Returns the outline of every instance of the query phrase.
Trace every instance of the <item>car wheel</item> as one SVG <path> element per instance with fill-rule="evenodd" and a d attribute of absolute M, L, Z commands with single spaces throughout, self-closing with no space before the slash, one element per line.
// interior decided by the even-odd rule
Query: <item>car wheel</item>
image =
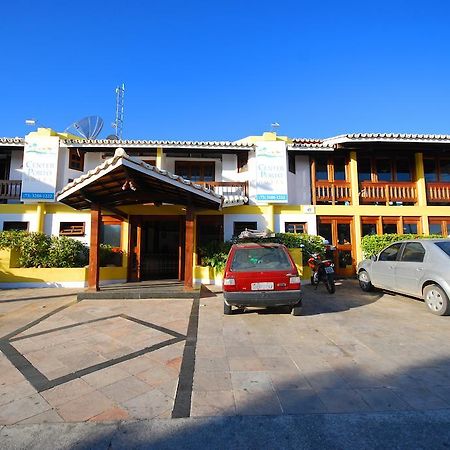
<path fill-rule="evenodd" d="M 361 270 L 358 275 L 358 279 L 360 287 L 363 291 L 368 292 L 372 290 L 373 286 L 371 282 L 370 277 L 367 271 L 363 270 Z"/>
<path fill-rule="evenodd" d="M 224 314 L 227 315 L 232 315 L 232 306 L 227 304 L 227 303 L 224 302 Z"/>
<path fill-rule="evenodd" d="M 441 316 L 448 315 L 450 312 L 450 303 L 448 297 L 442 288 L 436 284 L 432 284 L 425 287 L 423 296 L 426 304 L 430 311 L 434 314 Z"/>
<path fill-rule="evenodd" d="M 300 316 L 302 311 L 302 303 L 300 300 L 300 302 L 293 306 L 291 311 L 293 316 Z"/>

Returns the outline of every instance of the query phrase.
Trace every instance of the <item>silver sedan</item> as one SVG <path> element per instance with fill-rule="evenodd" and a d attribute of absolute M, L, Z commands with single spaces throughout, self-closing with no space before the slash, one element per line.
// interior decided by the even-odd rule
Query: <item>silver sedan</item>
<path fill-rule="evenodd" d="M 373 287 L 388 290 L 423 299 L 431 312 L 437 315 L 450 315 L 450 239 L 417 239 L 398 242 L 392 244 L 381 251 L 378 255 L 360 262 L 357 267 L 357 273 L 360 286 L 363 291 L 370 291 Z"/>

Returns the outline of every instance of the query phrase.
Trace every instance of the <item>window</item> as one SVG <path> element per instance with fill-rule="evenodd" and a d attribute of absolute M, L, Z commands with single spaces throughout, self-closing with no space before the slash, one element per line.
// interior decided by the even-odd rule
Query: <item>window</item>
<path fill-rule="evenodd" d="M 448 242 L 439 242 L 434 244 L 439 247 L 442 250 L 449 256 L 450 256 L 450 243 Z"/>
<path fill-rule="evenodd" d="M 285 225 L 285 232 L 288 233 L 302 234 L 307 233 L 307 223 L 303 222 L 299 222 L 291 223 L 286 222 Z"/>
<path fill-rule="evenodd" d="M 450 158 L 430 157 L 432 158 L 424 158 L 424 166 L 425 180 L 428 182 L 450 182 Z"/>
<path fill-rule="evenodd" d="M 450 236 L 450 218 L 446 217 L 440 218 L 435 218 L 430 218 L 429 223 L 429 230 L 430 234 L 440 234 L 445 237 Z"/>
<path fill-rule="evenodd" d="M 189 161 L 175 161 L 175 173 L 181 176 L 194 182 L 206 182 L 215 180 L 215 162 Z"/>
<path fill-rule="evenodd" d="M 238 153 L 237 158 L 237 165 L 238 173 L 244 172 L 248 171 L 248 152 L 244 151 L 246 152 L 242 152 Z"/>
<path fill-rule="evenodd" d="M 425 254 L 425 250 L 423 246 L 419 243 L 412 242 L 410 243 L 406 243 L 400 260 L 404 262 L 423 262 Z"/>
<path fill-rule="evenodd" d="M 3 231 L 14 231 L 12 230 L 19 231 L 28 231 L 29 222 L 11 221 L 5 221 L 3 224 Z"/>
<path fill-rule="evenodd" d="M 66 236 L 84 236 L 85 234 L 85 223 L 83 222 L 61 222 L 60 225 L 59 235 Z"/>
<path fill-rule="evenodd" d="M 333 156 L 318 155 L 313 160 L 315 173 L 315 177 L 316 181 L 347 181 L 347 155 Z"/>
<path fill-rule="evenodd" d="M 121 222 L 102 222 L 100 229 L 100 242 L 103 244 L 109 245 L 114 248 L 121 248 Z"/>
<path fill-rule="evenodd" d="M 399 158 L 396 162 L 396 181 L 401 182 L 408 182 L 412 180 L 411 174 L 410 163 L 408 159 L 404 158 Z"/>
<path fill-rule="evenodd" d="M 350 244 L 351 242 L 351 235 L 350 224 L 348 223 L 338 223 L 337 226 L 338 240 L 338 244 Z"/>
<path fill-rule="evenodd" d="M 73 148 L 69 149 L 69 168 L 74 170 L 83 171 L 84 169 L 84 158 L 85 152 L 80 150 L 76 148 Z"/>
<path fill-rule="evenodd" d="M 334 180 L 345 181 L 346 179 L 346 161 L 344 157 L 335 157 L 334 160 Z"/>
<path fill-rule="evenodd" d="M 363 223 L 362 226 L 362 236 L 371 235 L 376 235 L 377 233 L 377 224 L 375 223 Z"/>
<path fill-rule="evenodd" d="M 239 236 L 240 233 L 246 229 L 255 230 L 257 229 L 257 222 L 242 222 L 238 221 L 240 222 L 234 222 L 233 225 L 233 236 Z"/>
<path fill-rule="evenodd" d="M 328 158 L 326 157 L 317 157 L 315 160 L 315 164 L 316 180 L 323 180 L 328 181 Z"/>
<path fill-rule="evenodd" d="M 381 253 L 379 257 L 379 261 L 396 261 L 398 253 L 400 249 L 402 244 L 400 243 L 396 243 L 387 248 Z"/>
<path fill-rule="evenodd" d="M 319 223 L 318 226 L 318 235 L 322 237 L 331 244 L 333 242 L 332 237 L 332 224 L 330 223 Z"/>
<path fill-rule="evenodd" d="M 386 182 L 393 181 L 392 177 L 391 164 L 391 160 L 387 159 L 377 159 L 376 164 L 378 181 L 384 181 Z"/>
<path fill-rule="evenodd" d="M 370 181 L 371 179 L 371 159 L 365 157 L 363 158 L 358 159 L 358 178 L 360 182 L 363 181 Z"/>
<path fill-rule="evenodd" d="M 418 226 L 417 222 L 415 223 L 404 223 L 403 226 L 403 234 L 418 234 Z"/>
<path fill-rule="evenodd" d="M 383 222 L 382 226 L 383 234 L 396 234 L 397 232 L 397 223 L 387 223 Z"/>
<path fill-rule="evenodd" d="M 286 252 L 281 247 L 270 247 L 261 245 L 260 247 L 254 248 L 238 248 L 235 252 L 231 264 L 231 270 L 235 272 L 251 272 L 265 270 L 284 270 L 288 271 L 292 269 L 292 265 Z"/>
<path fill-rule="evenodd" d="M 358 159 L 358 178 L 360 182 L 364 181 L 383 182 L 408 182 L 412 181 L 411 159 L 404 157 L 379 157 L 370 158 L 366 156 Z"/>
<path fill-rule="evenodd" d="M 289 172 L 296 174 L 296 163 L 295 154 L 288 153 L 288 168 Z"/>

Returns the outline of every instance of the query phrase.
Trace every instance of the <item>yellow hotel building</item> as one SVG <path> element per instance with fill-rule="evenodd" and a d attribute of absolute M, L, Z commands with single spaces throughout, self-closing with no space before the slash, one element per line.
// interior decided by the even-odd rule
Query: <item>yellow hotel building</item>
<path fill-rule="evenodd" d="M 102 191 L 100 227 L 100 240 L 123 251 L 123 257 L 116 267 L 100 268 L 100 283 L 153 279 L 184 279 L 190 275 L 193 284 L 213 282 L 198 257 L 198 249 L 212 240 L 228 240 L 245 228 L 321 235 L 336 247 L 335 258 L 337 275 L 354 276 L 356 263 L 362 259 L 361 239 L 365 234 L 386 233 L 450 234 L 450 135 L 378 134 L 351 134 L 322 139 L 295 139 L 269 132 L 232 142 L 157 141 L 145 140 L 84 140 L 48 129 L 39 129 L 23 138 L 0 138 L 0 230 L 22 229 L 72 237 L 89 245 L 91 241 L 92 211 L 75 198 L 80 196 L 92 202 L 90 184 L 117 161 L 116 149 L 122 149 L 123 161 L 131 161 L 140 171 L 140 184 L 131 176 L 119 180 L 110 198 Z M 58 155 L 53 200 L 21 198 L 27 141 L 37 143 L 53 137 Z M 86 286 L 88 277 L 86 269 L 41 269 L 15 269 L 9 256 L 2 255 L 1 287 L 36 286 Z M 278 152 L 276 170 L 272 167 L 273 183 L 261 180 L 261 168 L 265 150 Z M 159 195 L 148 191 L 145 182 L 156 176 L 162 179 Z M 180 205 L 173 191 L 169 201 L 163 195 L 171 182 L 179 185 Z M 67 198 L 57 201 L 57 192 L 71 194 Z M 210 207 L 220 195 L 219 207 Z M 200 196 L 208 197 L 209 204 L 201 201 Z M 193 250 L 192 260 L 188 250 L 191 246 Z M 77 209 L 68 205 L 84 205 Z"/>

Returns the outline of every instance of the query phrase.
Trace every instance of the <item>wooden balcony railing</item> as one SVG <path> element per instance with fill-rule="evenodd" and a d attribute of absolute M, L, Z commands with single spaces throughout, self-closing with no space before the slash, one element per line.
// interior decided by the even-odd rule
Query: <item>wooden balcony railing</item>
<path fill-rule="evenodd" d="M 203 185 L 214 190 L 217 194 L 225 196 L 225 200 L 233 201 L 233 200 L 237 201 L 239 199 L 245 199 L 245 203 L 248 203 L 248 182 L 197 182 L 193 182 L 197 184 Z"/>
<path fill-rule="evenodd" d="M 450 203 L 450 182 L 426 182 L 427 199 L 428 203 Z"/>
<path fill-rule="evenodd" d="M 360 199 L 362 203 L 384 203 L 388 206 L 391 202 L 412 203 L 417 203 L 417 187 L 415 182 L 376 182 L 364 181 L 360 183 Z"/>
<path fill-rule="evenodd" d="M 15 199 L 16 200 L 20 199 L 21 189 L 21 184 L 22 184 L 21 180 L 0 180 L 0 200 L 11 200 Z"/>
<path fill-rule="evenodd" d="M 320 181 L 316 180 L 313 189 L 313 204 L 322 203 L 329 203 L 333 204 L 340 203 L 351 202 L 351 187 L 350 182 L 344 181 Z"/>

